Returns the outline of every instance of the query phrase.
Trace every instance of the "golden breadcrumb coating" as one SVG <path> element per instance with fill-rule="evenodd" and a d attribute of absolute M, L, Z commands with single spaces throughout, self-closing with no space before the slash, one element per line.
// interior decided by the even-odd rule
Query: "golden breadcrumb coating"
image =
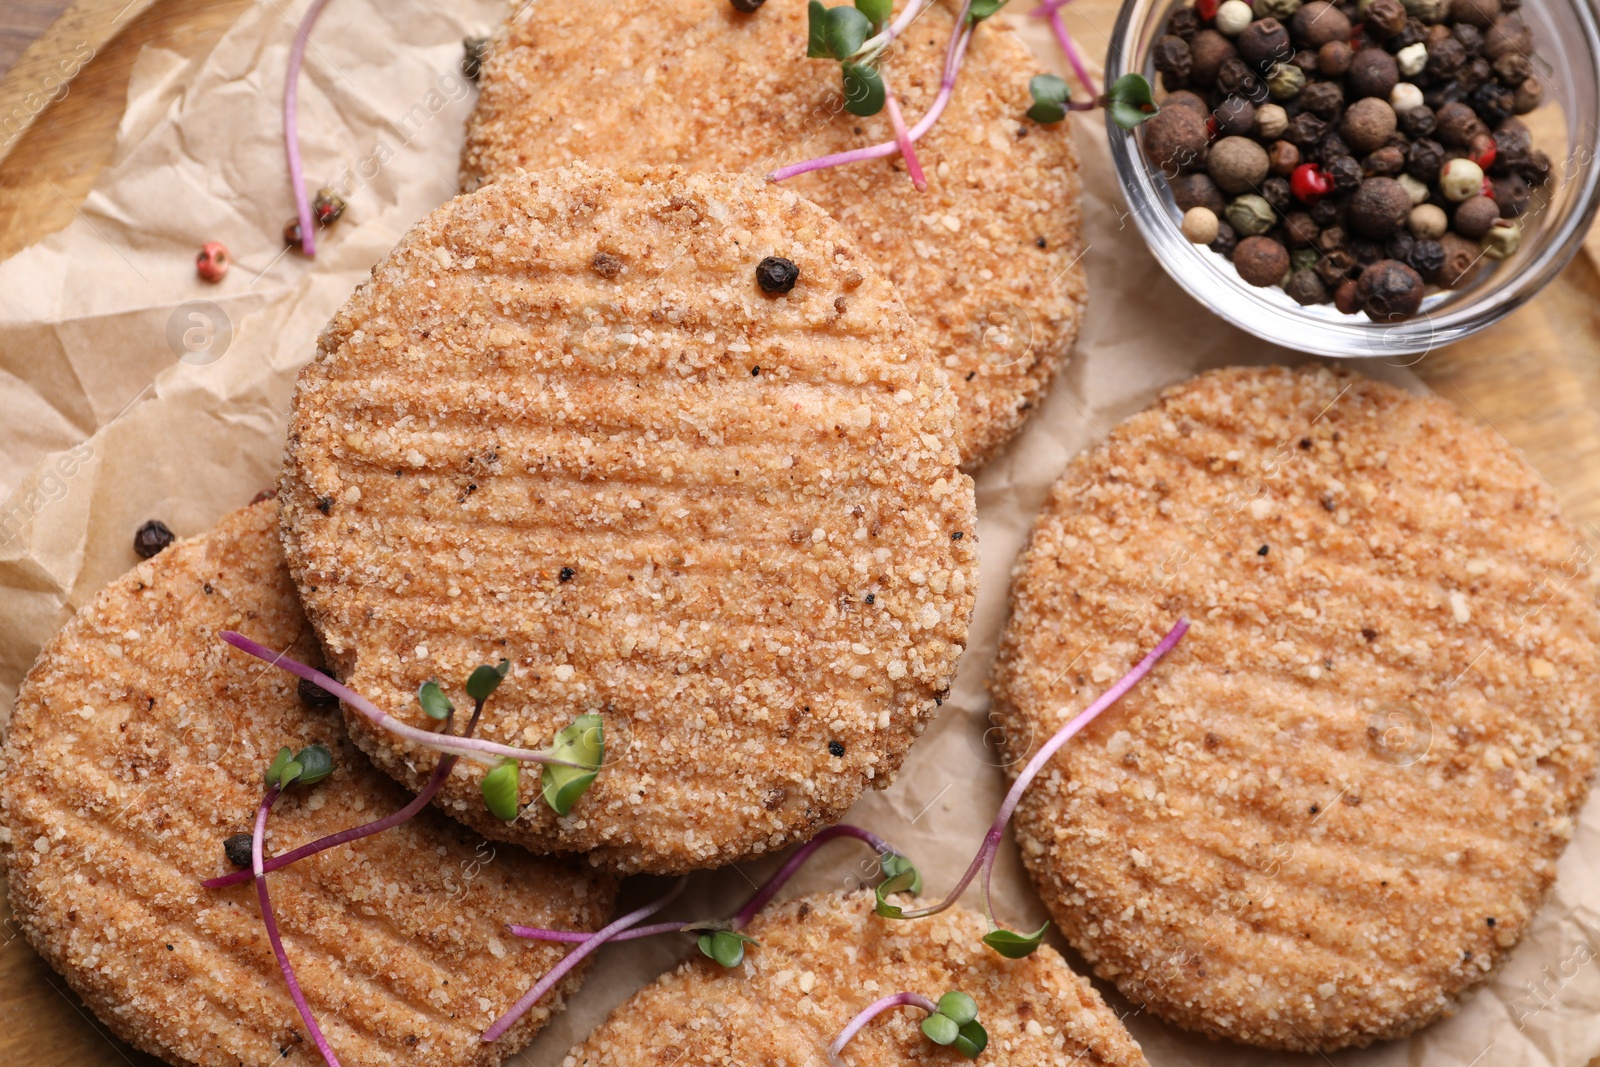
<path fill-rule="evenodd" d="M 934 1000 L 955 989 L 974 997 L 990 1042 L 976 1063 L 1017 1067 L 1149 1067 L 1139 1047 L 1089 982 L 1074 973 L 1048 945 L 1023 960 L 1007 960 L 980 943 L 987 927 L 981 915 L 959 908 L 909 922 L 876 917 L 871 892 L 805 896 L 772 908 L 752 922 L 746 933 L 761 943 L 747 948 L 744 963 L 730 971 L 698 955 L 635 995 L 562 1061 L 562 1067 L 732 1067 L 736 1065 L 826 1067 L 830 1042 L 865 1006 L 894 993 L 916 992 Z M 877 1016 L 848 1043 L 840 1057 L 852 1067 L 970 1063 L 955 1049 L 936 1046 L 919 1031 L 924 1012 L 902 1007 Z"/>
<path fill-rule="evenodd" d="M 348 683 L 400 718 L 426 725 L 413 694 L 435 676 L 456 696 L 472 667 L 506 656 L 514 667 L 485 712 L 482 736 L 538 749 L 582 712 L 604 715 L 608 764 L 568 817 L 558 819 L 538 796 L 538 773 L 523 774 L 523 814 L 507 824 L 486 811 L 475 764 L 440 795 L 447 812 L 487 834 L 542 850 L 588 852 L 591 862 L 625 871 L 684 872 L 776 849 L 836 820 L 869 785 L 886 786 L 948 685 L 965 640 L 975 587 L 974 500 L 954 447 L 954 401 L 942 376 L 930 368 L 895 292 L 817 206 L 753 178 L 636 170 L 621 174 L 581 166 L 501 181 L 451 203 L 416 226 L 329 325 L 295 395 L 282 494 L 287 549 L 312 619 Z M 354 736 L 388 772 L 415 786 L 428 767 L 407 744 L 350 716 Z M 785 296 L 757 287 L 756 265 L 775 254 L 799 266 L 799 283 Z"/>
<path fill-rule="evenodd" d="M 252 883 L 209 891 L 199 882 L 234 869 L 223 856 L 225 838 L 252 830 L 266 766 L 279 747 L 322 743 L 334 752 L 335 772 L 318 785 L 292 790 L 277 802 L 265 836 L 269 856 L 404 807 L 410 798 L 348 743 L 336 710 L 305 706 L 295 679 L 221 643 L 218 632 L 236 627 L 295 657 L 316 661 L 316 643 L 300 609 L 278 542 L 276 507 L 268 501 L 233 513 L 208 534 L 176 543 L 107 587 L 47 645 L 22 687 L 5 742 L 0 801 L 11 904 L 28 939 L 117 1036 L 180 1067 L 232 1067 L 320 1061 L 289 995 L 265 933 Z M 593 929 L 606 918 L 615 893 L 611 880 L 486 841 L 431 810 L 401 826 L 269 874 L 273 904 L 287 952 L 323 1032 L 346 1064 L 495 1065 L 523 1046 L 579 984 L 574 976 L 493 1046 L 478 1035 L 563 955 L 559 947 L 521 942 L 504 932 L 508 920 Z"/>
<path fill-rule="evenodd" d="M 1505 959 L 1549 889 L 1595 765 L 1595 678 L 1600 627 L 1584 538 L 1562 520 L 1542 479 L 1499 438 L 1445 403 L 1320 366 L 1216 371 L 1177 387 L 1074 460 L 1054 491 L 1014 575 L 1014 606 L 992 687 L 1012 758 L 1020 759 L 1134 664 L 1181 615 L 1194 627 L 1150 676 L 1064 750 L 1026 795 L 1015 823 L 1024 859 L 1058 924 L 1099 973 L 1164 1018 L 1190 1029 L 1277 1049 L 1326 1051 L 1404 1035 L 1453 1011 Z"/>
<path fill-rule="evenodd" d="M 1006 17 L 985 22 L 975 33 L 949 107 L 915 147 L 930 185 L 917 192 L 898 156 L 799 176 L 783 183 L 827 209 L 896 286 L 959 401 L 962 450 L 968 470 L 984 464 L 1017 431 L 1069 356 L 1085 306 L 1078 162 L 1067 123 L 1043 127 L 1025 118 L 1036 64 Z M 481 95 L 469 122 L 462 162 L 462 187 L 582 159 L 598 165 L 661 164 L 763 175 L 779 166 L 894 139 L 887 112 L 866 119 L 845 112 L 838 63 L 806 58 L 807 7 L 799 0 L 768 4 L 754 14 L 741 14 L 726 0 L 610 0 L 603 4 L 527 4 L 497 34 L 480 78 Z M 927 112 L 939 90 L 946 49 L 959 4 L 946 0 L 924 13 L 892 47 L 882 68 L 912 125 Z"/>

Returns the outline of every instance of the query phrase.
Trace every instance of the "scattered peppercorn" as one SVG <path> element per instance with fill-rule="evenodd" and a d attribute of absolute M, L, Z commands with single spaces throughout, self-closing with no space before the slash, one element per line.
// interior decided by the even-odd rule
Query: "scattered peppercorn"
<path fill-rule="evenodd" d="M 767 293 L 782 294 L 792 291 L 799 278 L 800 272 L 798 267 L 794 262 L 782 257 L 769 256 L 763 259 L 756 268 L 756 279 L 761 289 Z"/>
<path fill-rule="evenodd" d="M 347 207 L 346 201 L 330 187 L 322 187 L 317 190 L 312 203 L 313 216 L 320 225 L 327 226 L 337 221 L 343 214 Z"/>
<path fill-rule="evenodd" d="M 224 852 L 226 860 L 234 867 L 240 869 L 253 868 L 253 835 L 249 833 L 239 833 L 227 837 L 224 842 Z"/>
<path fill-rule="evenodd" d="M 576 575 L 575 569 L 569 566 L 563 566 L 560 571 L 558 578 L 561 583 L 570 582 Z"/>
<path fill-rule="evenodd" d="M 163 523 L 158 520 L 148 520 L 137 529 L 133 544 L 134 552 L 142 559 L 150 559 L 170 545 L 176 540 L 174 533 Z"/>
<path fill-rule="evenodd" d="M 835 758 L 842 758 L 845 754 L 846 750 L 844 745 L 837 740 L 831 740 L 828 745 L 828 749 L 831 756 Z"/>
<path fill-rule="evenodd" d="M 297 686 L 297 693 L 301 703 L 308 707 L 321 709 L 333 707 L 338 704 L 338 698 L 329 692 L 308 679 L 300 679 Z"/>
<path fill-rule="evenodd" d="M 284 244 L 289 247 L 303 247 L 303 236 L 299 218 L 292 218 L 285 225 L 282 232 Z"/>
<path fill-rule="evenodd" d="M 203 280 L 214 283 L 221 281 L 228 271 L 231 261 L 229 254 L 225 246 L 218 242 L 206 242 L 196 256 L 196 265 L 197 273 Z"/>
<path fill-rule="evenodd" d="M 730 0 L 732 6 L 739 12 L 748 14 L 753 13 L 762 6 L 765 0 Z"/>
<path fill-rule="evenodd" d="M 489 57 L 492 40 L 488 37 L 478 36 L 462 38 L 463 56 L 460 66 L 463 75 L 474 82 L 478 81 L 484 61 Z"/>
<path fill-rule="evenodd" d="M 1411 317 L 1419 310 L 1425 290 L 1425 284 L 1421 276 L 1409 265 L 1385 258 L 1374 263 L 1364 269 L 1357 283 L 1359 302 L 1370 318 L 1377 322 L 1395 322 Z"/>

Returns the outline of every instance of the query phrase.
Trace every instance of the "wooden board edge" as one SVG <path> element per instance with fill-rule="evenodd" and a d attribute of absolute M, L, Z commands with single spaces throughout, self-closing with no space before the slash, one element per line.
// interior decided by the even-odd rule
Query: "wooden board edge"
<path fill-rule="evenodd" d="M 158 0 L 77 0 L 33 42 L 0 81 L 0 159 L 2 163 L 32 124 L 53 102 L 68 93 L 72 81 L 114 37 L 155 4 Z"/>

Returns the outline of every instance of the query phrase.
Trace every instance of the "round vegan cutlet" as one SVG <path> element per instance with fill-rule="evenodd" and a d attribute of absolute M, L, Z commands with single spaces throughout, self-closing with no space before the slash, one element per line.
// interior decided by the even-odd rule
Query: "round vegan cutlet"
<path fill-rule="evenodd" d="M 1148 1067 L 1140 1048 L 1088 981 L 1073 973 L 1057 952 L 1045 945 L 1023 960 L 1007 960 L 980 943 L 988 927 L 981 915 L 958 907 L 925 919 L 898 922 L 874 915 L 872 893 L 810 895 L 767 910 L 745 932 L 760 943 L 747 949 L 743 965 L 730 970 L 697 956 L 626 1001 L 563 1061 L 565 1067 L 639 1067 L 750 1064 L 826 1064 L 828 1045 L 861 1010 L 882 997 L 909 990 L 937 1001 L 946 991 L 959 990 L 975 998 L 990 1044 L 979 1061 L 1017 1067 Z M 907 1064 L 967 1064 L 955 1049 L 938 1047 L 920 1033 L 921 1011 L 899 1008 L 875 1018 L 848 1043 L 840 1058 L 853 1067 L 900 1067 Z"/>
<path fill-rule="evenodd" d="M 1055 489 L 1014 572 L 1013 609 L 992 686 L 1010 757 L 1019 760 L 1139 659 L 1181 615 L 1194 627 L 1153 673 L 1060 754 L 1023 800 L 1016 826 L 1023 857 L 1059 926 L 1102 976 L 1177 1025 L 1270 1048 L 1325 1051 L 1400 1036 L 1454 1011 L 1466 992 L 1485 981 L 1525 930 L 1551 884 L 1595 765 L 1596 604 L 1585 540 L 1561 518 L 1541 478 L 1500 439 L 1443 402 L 1317 366 L 1212 372 L 1173 389 L 1074 461 Z"/>
<path fill-rule="evenodd" d="M 279 747 L 322 743 L 334 753 L 333 777 L 280 798 L 267 828 L 267 851 L 274 854 L 400 808 L 410 799 L 347 741 L 336 709 L 305 706 L 294 679 L 222 644 L 217 633 L 235 626 L 302 659 L 317 655 L 279 547 L 275 505 L 266 502 L 231 514 L 209 533 L 175 544 L 109 586 L 47 645 L 22 687 L 6 739 L 0 797 L 11 904 L 27 938 L 116 1035 L 183 1067 L 234 1067 L 304 1061 L 311 1047 L 264 932 L 253 884 L 208 890 L 199 881 L 234 870 L 223 857 L 226 837 L 251 831 L 267 764 Z M 494 1065 L 524 1045 L 578 985 L 573 979 L 493 1046 L 482 1044 L 479 1034 L 562 956 L 560 949 L 518 941 L 503 932 L 507 920 L 594 929 L 608 914 L 615 890 L 611 880 L 488 842 L 428 810 L 401 827 L 318 855 L 268 875 L 285 946 L 320 1025 L 346 1064 Z"/>
<path fill-rule="evenodd" d="M 916 146 L 930 185 L 917 193 L 899 157 L 815 172 L 782 183 L 827 209 L 896 286 L 958 397 L 963 457 L 969 470 L 983 464 L 1018 430 L 1070 353 L 1085 306 L 1078 162 L 1067 125 L 1044 128 L 1023 117 L 1032 103 L 1027 84 L 1038 66 L 1006 18 L 997 16 L 976 30 L 949 107 Z M 886 111 L 868 119 L 844 112 L 838 63 L 807 58 L 807 7 L 797 0 L 768 4 L 752 15 L 739 12 L 726 0 L 612 0 L 604 5 L 526 4 L 498 32 L 480 78 L 481 94 L 468 126 L 462 161 L 462 188 L 579 159 L 599 165 L 662 164 L 763 175 L 779 166 L 895 139 Z M 938 93 L 947 45 L 959 4 L 946 0 L 924 13 L 895 44 L 882 67 L 911 124 L 923 117 Z"/>
<path fill-rule="evenodd" d="M 589 852 L 591 862 L 625 871 L 681 872 L 776 849 L 838 819 L 868 785 L 886 786 L 948 685 L 965 638 L 975 584 L 974 497 L 954 447 L 954 402 L 892 289 L 818 207 L 754 178 L 636 170 L 625 175 L 582 166 L 502 181 L 454 201 L 418 225 L 332 321 L 296 388 L 283 486 L 285 542 L 311 617 L 347 683 L 402 719 L 426 725 L 414 693 L 434 676 L 455 694 L 473 666 L 505 656 L 514 666 L 484 713 L 481 736 L 538 749 L 582 712 L 604 715 L 608 764 L 566 819 L 538 799 L 538 773 L 523 774 L 522 815 L 510 824 L 492 817 L 479 794 L 480 765 L 454 775 L 439 802 L 482 833 L 548 851 Z M 350 715 L 352 732 L 383 768 L 415 787 L 429 766 L 406 744 Z M 757 264 L 772 254 L 790 258 L 801 272 L 792 293 L 771 295 L 757 286 Z"/>

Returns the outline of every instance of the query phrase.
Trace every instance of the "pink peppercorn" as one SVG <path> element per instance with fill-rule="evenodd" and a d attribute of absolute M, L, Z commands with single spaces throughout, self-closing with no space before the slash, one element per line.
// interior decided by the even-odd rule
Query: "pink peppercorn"
<path fill-rule="evenodd" d="M 229 269 L 231 258 L 225 246 L 218 242 L 206 242 L 196 256 L 196 268 L 200 278 L 213 283 L 220 282 Z"/>

